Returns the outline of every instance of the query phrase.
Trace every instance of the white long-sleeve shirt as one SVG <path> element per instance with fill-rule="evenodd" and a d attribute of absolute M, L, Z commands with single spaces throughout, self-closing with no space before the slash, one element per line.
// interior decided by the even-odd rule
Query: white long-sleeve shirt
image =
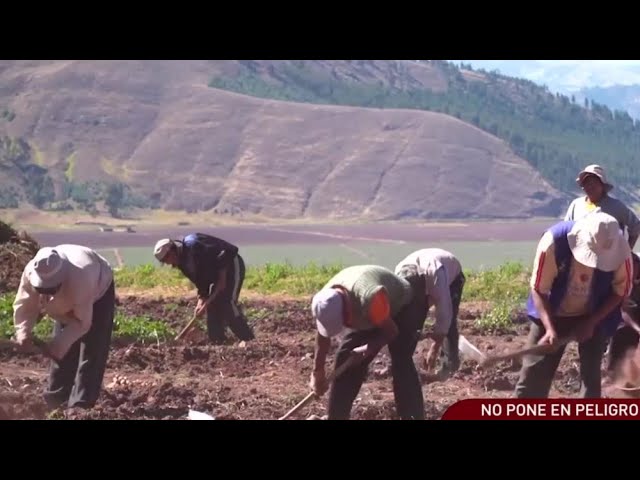
<path fill-rule="evenodd" d="M 395 271 L 396 275 L 404 265 L 416 265 L 419 273 L 425 275 L 426 283 L 426 294 L 429 299 L 429 303 L 434 305 L 435 311 L 434 333 L 446 334 L 451 324 L 453 309 L 450 291 L 450 285 L 462 271 L 461 262 L 450 252 L 437 248 L 428 248 L 413 252 L 396 265 Z"/>
<path fill-rule="evenodd" d="M 32 269 L 33 259 L 25 267 L 14 303 L 14 323 L 18 340 L 27 338 L 31 333 L 42 312 L 65 326 L 64 330 L 53 339 L 50 346 L 51 353 L 58 359 L 62 359 L 74 343 L 90 330 L 93 318 L 93 304 L 105 294 L 113 279 L 113 272 L 108 261 L 91 249 L 81 246 L 64 244 L 55 247 L 61 256 L 67 259 L 69 263 L 64 280 L 59 291 L 53 296 L 39 294 L 31 285 L 28 279 L 28 272 Z"/>

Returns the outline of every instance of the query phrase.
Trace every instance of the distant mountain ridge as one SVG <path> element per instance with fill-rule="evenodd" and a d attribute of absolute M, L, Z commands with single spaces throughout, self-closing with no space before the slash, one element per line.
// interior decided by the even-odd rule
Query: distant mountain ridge
<path fill-rule="evenodd" d="M 440 61 L 1 61 L 0 69 L 0 207 L 30 203 L 42 208 L 94 208 L 103 204 L 114 213 L 129 206 L 186 210 L 213 210 L 221 214 L 248 214 L 274 218 L 342 219 L 507 218 L 560 215 L 576 192 L 574 178 L 579 168 L 595 159 L 609 161 L 611 176 L 621 187 L 615 192 L 634 200 L 637 195 L 637 175 L 632 170 L 638 134 L 634 123 L 623 117 L 611 119 L 611 112 L 595 104 L 588 111 L 569 99 L 552 95 L 530 82 L 464 69 Z"/>

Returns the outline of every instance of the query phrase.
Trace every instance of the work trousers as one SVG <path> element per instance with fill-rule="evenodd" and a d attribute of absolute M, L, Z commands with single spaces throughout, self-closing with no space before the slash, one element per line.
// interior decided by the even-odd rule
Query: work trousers
<path fill-rule="evenodd" d="M 393 388 L 397 413 L 400 419 L 411 420 L 424 420 L 424 402 L 420 379 L 413 358 L 417 344 L 419 331 L 422 330 L 426 317 L 425 278 L 418 276 L 405 277 L 412 286 L 413 293 L 411 302 L 402 309 L 393 319 L 400 333 L 388 346 L 391 359 L 391 372 L 393 379 Z M 368 359 L 360 364 L 349 368 L 339 377 L 333 381 L 329 393 L 328 420 L 349 420 L 353 403 L 367 376 L 369 365 L 372 359 Z M 362 330 L 349 329 L 345 335 L 338 349 L 334 369 L 339 368 L 349 357 L 353 349 L 368 343 L 381 334 L 378 329 Z"/>
<path fill-rule="evenodd" d="M 566 346 L 560 346 L 556 352 L 546 355 L 528 355 L 524 358 L 519 378 L 515 388 L 515 394 L 517 398 L 547 398 L 556 372 L 564 353 Z M 601 398 L 601 365 L 605 347 L 605 337 L 596 331 L 590 339 L 580 343 L 578 347 L 580 363 L 581 389 L 580 398 Z M 532 322 L 526 346 L 535 346 L 544 335 L 547 329 Z M 576 320 L 569 318 L 559 319 L 555 326 L 559 339 L 570 334 Z"/>
<path fill-rule="evenodd" d="M 452 303 L 452 315 L 450 327 L 442 347 L 439 360 L 440 366 L 439 370 L 444 373 L 452 373 L 458 370 L 460 365 L 459 354 L 459 339 L 458 320 L 459 308 L 461 301 L 462 293 L 466 279 L 462 271 L 455 279 L 450 286 L 450 295 Z"/>
<path fill-rule="evenodd" d="M 100 394 L 111 343 L 115 312 L 115 287 L 113 281 L 105 294 L 94 303 L 91 329 L 82 338 L 75 342 L 68 352 L 58 363 L 52 362 L 50 369 L 48 384 L 44 394 L 45 401 L 50 408 L 58 408 L 66 402 L 68 407 L 90 408 L 94 406 Z M 65 327 L 57 321 L 54 328 L 54 335 L 58 335 Z"/>
<path fill-rule="evenodd" d="M 245 276 L 246 269 L 244 261 L 240 255 L 236 255 L 226 273 L 226 286 L 218 295 L 216 299 L 207 307 L 207 326 L 209 339 L 215 343 L 224 343 L 226 339 L 225 329 L 228 326 L 234 335 L 240 339 L 246 341 L 254 339 L 254 335 L 242 310 L 238 303 L 239 294 L 241 290 Z"/>

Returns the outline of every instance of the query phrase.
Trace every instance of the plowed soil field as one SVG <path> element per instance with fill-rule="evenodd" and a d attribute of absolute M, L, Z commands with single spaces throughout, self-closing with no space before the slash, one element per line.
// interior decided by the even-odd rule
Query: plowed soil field
<path fill-rule="evenodd" d="M 309 317 L 308 304 L 304 301 L 265 298 L 245 300 L 245 306 L 259 313 L 251 317 L 257 340 L 245 343 L 238 341 L 229 334 L 228 344 L 220 346 L 208 345 L 201 329 L 185 341 L 144 344 L 124 339 L 114 341 L 108 364 L 102 396 L 95 408 L 86 411 L 75 409 L 52 413 L 47 412 L 41 396 L 46 380 L 48 361 L 35 354 L 25 354 L 6 349 L 0 352 L 0 418 L 19 419 L 65 418 L 70 419 L 186 419 L 190 408 L 206 413 L 218 419 L 278 419 L 309 393 L 308 383 L 313 361 L 314 326 Z M 519 366 L 516 362 L 503 363 L 483 372 L 472 360 L 465 360 L 459 372 L 445 380 L 433 380 L 423 369 L 423 360 L 429 347 L 429 339 L 419 343 L 415 356 L 422 377 L 427 419 L 439 419 L 446 409 L 457 400 L 478 397 L 512 397 Z M 352 419 L 395 419 L 395 414 L 388 355 L 385 348 L 371 365 L 368 378 L 355 402 L 352 413 Z M 524 345 L 528 324 L 520 323 L 508 334 L 482 336 L 473 323 L 481 312 L 477 309 L 463 304 L 461 308 L 460 331 L 468 340 L 485 353 L 511 350 Z M 118 308 L 132 315 L 147 315 L 168 322 L 178 329 L 187 322 L 194 306 L 187 300 L 170 302 L 159 299 L 121 297 Z M 575 346 L 571 345 L 567 350 L 556 377 L 552 393 L 553 397 L 576 397 L 579 390 L 579 365 Z M 312 415 L 325 415 L 326 396 L 309 404 L 291 418 L 305 419 Z"/>

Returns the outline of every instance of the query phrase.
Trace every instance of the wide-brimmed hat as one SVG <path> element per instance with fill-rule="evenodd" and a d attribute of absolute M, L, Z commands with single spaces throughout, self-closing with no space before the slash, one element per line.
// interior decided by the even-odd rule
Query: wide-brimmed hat
<path fill-rule="evenodd" d="M 61 284 L 64 278 L 68 264 L 68 260 L 64 257 L 60 255 L 56 249 L 51 247 L 44 247 L 39 250 L 30 263 L 30 267 L 27 274 L 30 282 L 33 287 L 47 289 L 55 287 Z"/>
<path fill-rule="evenodd" d="M 631 249 L 620 228 L 618 221 L 612 216 L 600 211 L 596 211 L 586 215 L 577 221 L 567 236 L 568 242 L 574 258 L 580 263 L 586 266 L 607 272 L 614 271 L 621 266 L 630 255 Z"/>
<path fill-rule="evenodd" d="M 597 177 L 601 180 L 604 185 L 606 193 L 614 188 L 613 184 L 608 181 L 605 173 L 604 168 L 597 164 L 593 164 L 584 168 L 578 175 L 576 182 L 581 186 L 585 178 L 589 175 L 593 175 Z"/>
<path fill-rule="evenodd" d="M 329 338 L 336 336 L 344 329 L 343 314 L 343 299 L 342 295 L 338 290 L 331 288 L 324 288 L 314 295 L 311 306 L 312 314 L 315 320 L 318 331 L 322 336 Z"/>

